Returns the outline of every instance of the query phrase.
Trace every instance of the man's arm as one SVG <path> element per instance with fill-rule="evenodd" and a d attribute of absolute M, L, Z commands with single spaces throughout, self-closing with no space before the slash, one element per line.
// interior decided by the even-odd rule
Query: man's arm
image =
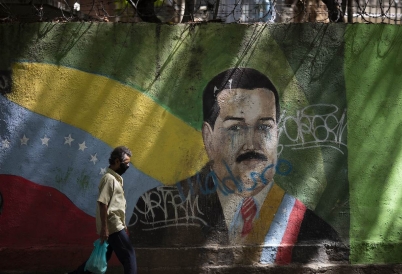
<path fill-rule="evenodd" d="M 107 205 L 104 204 L 100 202 L 98 202 L 100 211 L 101 226 L 100 237 L 101 243 L 108 239 L 109 233 L 107 223 Z"/>

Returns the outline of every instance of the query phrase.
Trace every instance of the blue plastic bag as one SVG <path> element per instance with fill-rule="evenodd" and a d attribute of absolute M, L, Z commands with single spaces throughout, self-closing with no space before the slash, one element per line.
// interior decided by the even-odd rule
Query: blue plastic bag
<path fill-rule="evenodd" d="M 107 268 L 106 252 L 107 252 L 108 243 L 105 240 L 102 245 L 99 238 L 94 243 L 94 249 L 91 254 L 85 266 L 85 271 L 89 271 L 95 274 L 103 274 L 106 272 Z"/>

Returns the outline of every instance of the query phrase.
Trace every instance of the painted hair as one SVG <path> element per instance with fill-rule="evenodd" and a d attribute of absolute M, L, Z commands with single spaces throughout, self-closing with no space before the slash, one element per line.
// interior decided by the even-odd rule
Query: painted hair
<path fill-rule="evenodd" d="M 124 146 L 121 146 L 117 147 L 113 150 L 109 159 L 109 164 L 112 165 L 114 164 L 116 159 L 119 159 L 122 163 L 124 159 L 124 155 L 131 157 L 132 155 L 131 151 L 126 147 Z"/>
<path fill-rule="evenodd" d="M 280 112 L 279 96 L 275 87 L 268 77 L 256 70 L 251 68 L 232 68 L 218 74 L 208 83 L 203 92 L 203 120 L 209 124 L 213 128 L 220 111 L 220 108 L 217 99 L 218 94 L 223 90 L 228 89 L 242 89 L 251 90 L 259 88 L 265 88 L 270 90 L 274 93 L 276 110 L 276 123 L 278 123 Z"/>

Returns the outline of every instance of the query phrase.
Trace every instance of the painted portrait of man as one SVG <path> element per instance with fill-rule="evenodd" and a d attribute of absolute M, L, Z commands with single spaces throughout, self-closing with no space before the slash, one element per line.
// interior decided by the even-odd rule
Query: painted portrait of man
<path fill-rule="evenodd" d="M 196 175 L 179 182 L 173 186 L 164 186 L 151 189 L 140 197 L 130 222 L 131 239 L 135 247 L 204 246 L 217 245 L 221 247 L 233 246 L 242 247 L 248 253 L 247 258 L 264 263 L 286 264 L 291 262 L 332 261 L 347 260 L 348 252 L 334 229 L 300 201 L 287 193 L 273 181 L 275 173 L 279 172 L 277 150 L 279 139 L 278 128 L 280 109 L 280 102 L 278 92 L 268 77 L 253 68 L 232 68 L 218 74 L 208 82 L 203 93 L 203 114 L 202 137 L 209 161 Z M 240 262 L 244 263 L 243 259 L 232 254 L 224 259 L 229 263 Z"/>

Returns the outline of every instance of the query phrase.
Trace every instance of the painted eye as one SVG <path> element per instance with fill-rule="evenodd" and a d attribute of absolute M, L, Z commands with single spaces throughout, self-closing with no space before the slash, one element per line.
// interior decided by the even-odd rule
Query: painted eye
<path fill-rule="evenodd" d="M 263 131 L 271 129 L 271 125 L 263 124 L 262 125 L 258 125 L 257 128 L 258 130 L 262 130 Z"/>
<path fill-rule="evenodd" d="M 229 130 L 234 131 L 238 131 L 242 128 L 241 127 L 240 125 L 231 125 L 233 126 L 229 127 Z"/>

